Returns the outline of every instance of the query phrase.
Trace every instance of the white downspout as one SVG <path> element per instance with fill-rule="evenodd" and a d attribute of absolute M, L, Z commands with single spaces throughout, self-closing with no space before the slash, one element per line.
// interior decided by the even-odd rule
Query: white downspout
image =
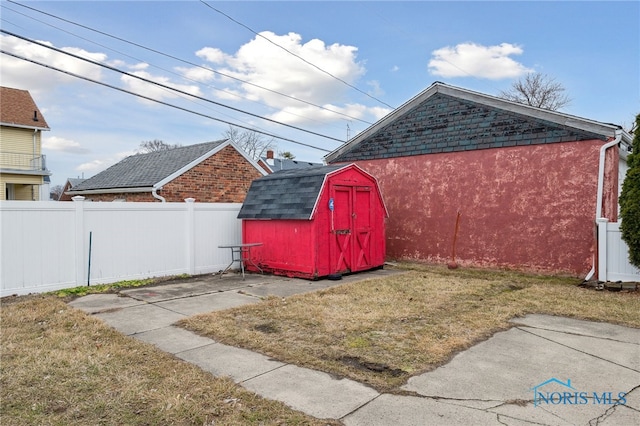
<path fill-rule="evenodd" d="M 166 200 L 165 198 L 157 194 L 156 190 L 160 190 L 163 188 L 159 188 L 153 187 L 152 192 L 152 196 L 157 199 L 164 203 Z"/>
<path fill-rule="evenodd" d="M 600 149 L 599 164 L 597 190 L 597 196 L 595 218 L 596 222 L 602 215 L 602 206 L 605 166 L 605 156 L 607 150 L 621 142 L 622 138 L 622 130 L 615 130 L 615 139 L 605 144 Z M 585 278 L 585 282 L 591 279 L 595 272 L 595 264 L 596 260 L 594 255 L 593 266 Z"/>

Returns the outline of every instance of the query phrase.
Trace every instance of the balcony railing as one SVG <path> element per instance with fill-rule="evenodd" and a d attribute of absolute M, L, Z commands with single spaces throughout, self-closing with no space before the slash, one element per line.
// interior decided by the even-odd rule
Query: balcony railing
<path fill-rule="evenodd" d="M 37 172 L 47 171 L 46 162 L 46 156 L 44 155 L 35 156 L 31 154 L 8 152 L 0 152 L 0 169 L 7 170 L 32 171 Z"/>

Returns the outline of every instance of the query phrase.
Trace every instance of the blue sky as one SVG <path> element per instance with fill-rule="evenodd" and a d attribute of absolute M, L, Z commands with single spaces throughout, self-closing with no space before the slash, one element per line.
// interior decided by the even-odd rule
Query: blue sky
<path fill-rule="evenodd" d="M 198 96 L 254 115 L 248 115 L 208 102 L 172 92 L 1 33 L 2 49 L 173 105 L 322 149 L 314 149 L 285 140 L 276 140 L 278 151 L 290 151 L 300 160 L 318 162 L 348 137 L 356 134 L 437 81 L 495 96 L 529 72 L 545 73 L 564 86 L 572 102 L 561 111 L 593 120 L 621 125 L 628 130 L 640 108 L 640 2 L 620 2 L 521 2 L 447 1 L 421 2 L 335 1 L 331 2 L 281 1 L 273 2 L 127 1 L 109 2 L 75 1 L 16 2 L 1 1 L 2 29 Z M 141 141 L 158 139 L 170 144 L 188 145 L 222 139 L 230 125 L 170 107 L 146 101 L 110 88 L 79 79 L 3 54 L 0 58 L 0 85 L 29 90 L 52 130 L 43 135 L 43 151 L 53 174 L 52 185 L 63 184 L 68 177 L 90 177 L 136 151 Z M 255 117 L 264 117 L 308 131 L 306 132 Z M 130 44 L 148 47 L 164 55 Z"/>

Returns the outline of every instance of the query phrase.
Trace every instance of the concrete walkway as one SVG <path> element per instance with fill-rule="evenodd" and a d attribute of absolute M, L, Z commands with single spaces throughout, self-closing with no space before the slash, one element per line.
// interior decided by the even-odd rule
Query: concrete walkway
<path fill-rule="evenodd" d="M 542 315 L 531 315 L 513 320 L 515 326 L 457 355 L 447 364 L 430 372 L 412 377 L 402 389 L 402 395 L 382 394 L 363 384 L 347 379 L 338 379 L 328 374 L 284 363 L 254 352 L 221 344 L 172 325 L 180 319 L 197 314 L 253 303 L 268 295 L 284 297 L 355 281 L 397 273 L 391 270 L 377 270 L 345 277 L 342 281 L 310 281 L 252 274 L 243 279 L 240 275 L 210 276 L 151 287 L 124 290 L 117 294 L 90 295 L 74 300 L 70 305 L 96 316 L 124 334 L 152 344 L 217 376 L 228 376 L 244 387 L 266 398 L 282 401 L 292 408 L 318 418 L 340 419 L 347 425 L 640 425 L 640 330 L 618 326 Z"/>

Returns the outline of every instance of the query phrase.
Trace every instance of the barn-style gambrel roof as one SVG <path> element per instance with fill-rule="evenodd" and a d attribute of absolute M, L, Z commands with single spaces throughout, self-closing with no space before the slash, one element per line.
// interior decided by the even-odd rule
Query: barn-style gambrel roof
<path fill-rule="evenodd" d="M 253 181 L 238 216 L 241 219 L 310 219 L 322 190 L 327 175 L 350 166 L 348 165 L 335 165 L 333 166 L 319 166 L 300 169 L 285 170 L 262 177 Z"/>
<path fill-rule="evenodd" d="M 339 148 L 328 154 L 324 159 L 329 163 L 379 159 L 438 153 L 455 152 L 526 145 L 531 145 L 613 138 L 620 127 L 616 125 L 601 123 L 566 114 L 516 103 L 499 98 L 436 82 L 424 91 L 392 112 Z"/>

